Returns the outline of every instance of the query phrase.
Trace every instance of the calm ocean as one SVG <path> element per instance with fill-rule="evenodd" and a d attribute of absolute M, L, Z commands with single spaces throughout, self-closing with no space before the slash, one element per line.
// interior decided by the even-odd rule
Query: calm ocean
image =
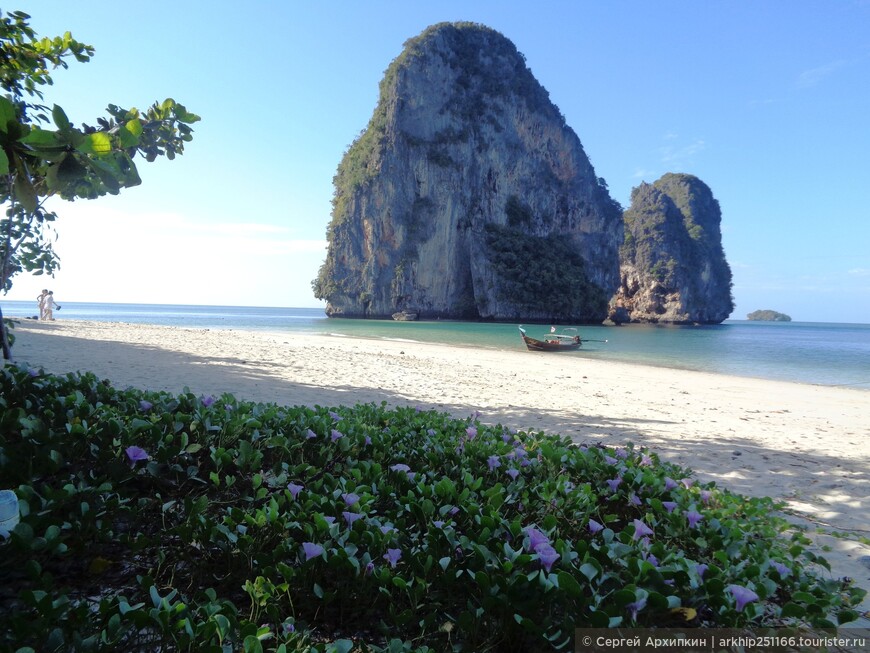
<path fill-rule="evenodd" d="M 580 351 L 553 355 L 575 357 L 580 364 L 586 358 L 631 362 L 667 367 L 824 385 L 845 386 L 870 391 L 870 325 L 821 323 L 771 323 L 730 320 L 718 326 L 673 326 L 629 325 L 620 327 L 584 326 L 579 329 L 583 339 L 607 339 L 607 343 L 590 342 Z M 144 323 L 197 328 L 265 330 L 299 335 L 320 334 L 467 345 L 509 350 L 524 350 L 515 324 L 471 323 L 446 321 L 426 322 L 401 322 L 374 320 L 327 319 L 320 308 L 281 308 L 116 304 L 63 302 L 61 310 L 54 314 L 59 319 Z M 0 304 L 6 317 L 26 317 L 35 314 L 35 302 L 4 301 Z M 529 336 L 544 335 L 548 330 L 546 326 L 528 325 Z"/>

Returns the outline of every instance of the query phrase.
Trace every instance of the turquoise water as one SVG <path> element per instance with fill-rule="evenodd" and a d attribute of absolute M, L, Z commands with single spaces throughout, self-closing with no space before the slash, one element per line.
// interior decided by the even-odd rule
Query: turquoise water
<path fill-rule="evenodd" d="M 608 340 L 607 344 L 587 341 L 581 351 L 553 354 L 530 354 L 574 357 L 580 365 L 584 359 L 610 360 L 780 380 L 851 387 L 870 391 L 870 325 L 814 323 L 770 323 L 730 320 L 718 326 L 676 326 L 628 325 L 620 327 L 582 326 L 579 331 L 584 340 Z M 285 332 L 289 335 L 323 334 L 416 342 L 428 342 L 511 350 L 524 350 L 516 324 L 473 323 L 444 321 L 422 322 L 402 322 L 371 320 L 328 319 L 320 308 L 291 308 L 108 304 L 65 302 L 55 316 L 60 319 L 128 322 L 215 329 L 247 329 Z M 27 317 L 35 313 L 35 302 L 11 302 L 0 303 L 6 317 Z M 544 336 L 548 330 L 547 326 L 527 325 L 529 336 Z"/>

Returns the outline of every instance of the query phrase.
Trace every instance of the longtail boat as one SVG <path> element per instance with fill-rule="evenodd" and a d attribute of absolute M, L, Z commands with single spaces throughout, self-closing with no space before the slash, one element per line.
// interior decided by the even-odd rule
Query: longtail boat
<path fill-rule="evenodd" d="M 572 328 L 566 328 L 558 333 L 553 330 L 542 340 L 528 336 L 524 328 L 520 325 L 519 330 L 523 341 L 529 350 L 534 351 L 570 351 L 578 349 L 582 346 L 582 341 L 576 329 Z"/>

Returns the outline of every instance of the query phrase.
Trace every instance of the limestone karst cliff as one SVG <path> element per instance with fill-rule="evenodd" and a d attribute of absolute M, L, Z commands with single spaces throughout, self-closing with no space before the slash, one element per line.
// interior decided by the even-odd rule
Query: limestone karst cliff
<path fill-rule="evenodd" d="M 406 43 L 403 52 L 390 64 L 381 83 L 378 104 L 367 127 L 347 151 L 337 170 L 326 260 L 312 285 L 316 296 L 327 300 L 327 313 L 332 316 L 385 317 L 409 309 L 422 317 L 511 320 L 600 321 L 606 317 L 608 301 L 619 286 L 618 249 L 623 240 L 622 211 L 598 178 L 577 137 L 509 39 L 489 28 L 472 23 L 445 23 L 431 27 Z"/>
<path fill-rule="evenodd" d="M 652 184 L 643 183 L 632 191 L 631 206 L 624 212 L 625 238 L 620 250 L 621 268 L 620 288 L 611 303 L 611 318 L 617 321 L 714 324 L 725 320 L 734 309 L 731 288 L 732 275 L 722 247 L 720 226 L 721 214 L 719 205 L 708 186 L 692 175 L 668 173 Z"/>

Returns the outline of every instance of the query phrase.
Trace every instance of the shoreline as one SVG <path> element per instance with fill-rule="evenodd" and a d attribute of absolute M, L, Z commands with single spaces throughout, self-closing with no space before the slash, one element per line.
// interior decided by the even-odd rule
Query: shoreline
<path fill-rule="evenodd" d="M 260 330 L 210 329 L 113 322 L 67 321 L 50 323 L 21 320 L 15 328 L 14 360 L 55 373 L 89 370 L 119 386 L 180 392 L 186 387 L 198 395 L 230 393 L 240 399 L 289 405 L 332 406 L 386 401 L 389 405 L 412 405 L 447 412 L 461 419 L 479 411 L 481 422 L 568 436 L 577 442 L 646 446 L 662 458 L 692 470 L 699 479 L 750 496 L 767 496 L 786 503 L 788 513 L 805 526 L 830 563 L 835 576 L 850 576 L 864 589 L 870 589 L 870 545 L 864 543 L 870 535 L 870 395 L 864 390 L 780 381 L 548 354 L 347 336 L 297 336 Z M 844 538 L 815 533 L 815 528 L 849 534 Z"/>

